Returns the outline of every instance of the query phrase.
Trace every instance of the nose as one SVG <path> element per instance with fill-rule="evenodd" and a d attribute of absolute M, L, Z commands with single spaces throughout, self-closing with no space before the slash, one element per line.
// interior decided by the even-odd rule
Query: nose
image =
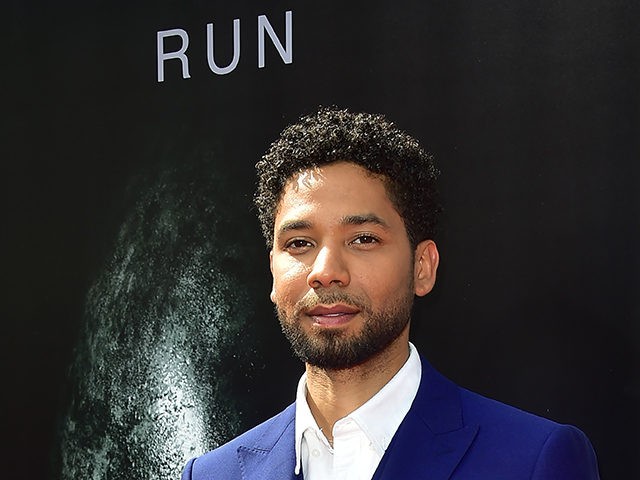
<path fill-rule="evenodd" d="M 337 286 L 345 286 L 349 284 L 350 280 L 350 275 L 345 260 L 338 249 L 334 248 L 323 247 L 319 250 L 317 255 L 314 260 L 311 270 L 308 275 L 307 282 L 310 287 L 315 289 L 324 287 Z"/>

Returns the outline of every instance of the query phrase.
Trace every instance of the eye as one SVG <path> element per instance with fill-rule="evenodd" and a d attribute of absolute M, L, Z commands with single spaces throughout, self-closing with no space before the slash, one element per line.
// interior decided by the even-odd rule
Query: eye
<path fill-rule="evenodd" d="M 368 234 L 363 234 L 358 236 L 350 243 L 358 245 L 367 245 L 379 243 L 379 239 L 376 237 L 372 235 Z"/>
<path fill-rule="evenodd" d="M 313 247 L 313 244 L 307 240 L 303 239 L 292 239 L 285 244 L 284 249 L 288 251 L 293 254 L 299 253 L 303 253 Z"/>

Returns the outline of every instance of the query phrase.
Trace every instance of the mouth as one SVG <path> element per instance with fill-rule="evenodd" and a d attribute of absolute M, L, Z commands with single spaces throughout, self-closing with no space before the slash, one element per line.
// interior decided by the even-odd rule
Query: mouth
<path fill-rule="evenodd" d="M 328 306 L 320 305 L 315 307 L 307 311 L 306 315 L 312 319 L 314 324 L 323 327 L 334 327 L 343 325 L 348 323 L 359 313 L 359 309 L 353 306 L 341 304 Z"/>

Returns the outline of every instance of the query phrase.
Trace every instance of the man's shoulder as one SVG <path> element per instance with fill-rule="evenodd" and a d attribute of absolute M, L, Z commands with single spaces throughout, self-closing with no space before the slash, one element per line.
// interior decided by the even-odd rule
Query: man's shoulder
<path fill-rule="evenodd" d="M 450 417 L 463 416 L 459 420 L 453 421 L 450 425 L 455 425 L 458 421 L 465 425 L 474 424 L 481 426 L 481 430 L 498 431 L 503 435 L 511 431 L 520 433 L 525 432 L 529 436 L 536 436 L 547 437 L 551 432 L 568 427 L 545 417 L 532 413 L 472 391 L 458 385 L 438 372 L 423 359 L 423 371 L 426 379 L 424 392 L 435 386 L 437 390 L 435 396 L 441 399 L 436 405 Z"/>
<path fill-rule="evenodd" d="M 547 478 L 598 479 L 596 456 L 586 434 L 574 426 L 562 424 L 476 393 L 459 386 L 433 369 L 425 361 L 423 371 L 427 381 L 422 385 L 421 406 L 416 406 L 419 414 L 434 432 L 446 436 L 447 432 L 465 429 L 474 433 L 459 468 L 461 479 L 466 473 L 474 472 L 475 478 L 507 478 L 507 472 L 514 474 L 510 478 Z M 477 472 L 487 472 L 484 477 Z"/>
<path fill-rule="evenodd" d="M 495 430 L 500 432 L 503 436 L 515 431 L 519 436 L 525 434 L 529 438 L 546 438 L 554 432 L 581 432 L 577 428 L 566 424 L 562 424 L 539 415 L 479 394 L 459 386 L 460 396 L 465 423 L 472 423 L 481 425 L 484 430 L 490 431 Z"/>
<path fill-rule="evenodd" d="M 467 422 L 476 424 L 479 428 L 473 450 L 469 454 L 467 460 L 480 456 L 487 458 L 499 458 L 504 465 L 502 468 L 507 471 L 521 467 L 531 461 L 526 471 L 533 472 L 533 478 L 598 478 L 597 460 L 593 448 L 586 435 L 579 429 L 571 425 L 563 424 L 483 396 L 460 387 L 460 393 L 464 414 Z"/>
<path fill-rule="evenodd" d="M 512 428 L 521 431 L 529 431 L 538 432 L 543 435 L 547 434 L 561 425 L 554 421 L 544 417 L 521 409 L 494 399 L 487 397 L 459 386 L 459 390 L 462 408 L 467 421 L 490 427 L 494 426 L 503 430 Z"/>
<path fill-rule="evenodd" d="M 269 453 L 274 446 L 289 430 L 290 426 L 292 431 L 295 414 L 295 404 L 291 404 L 281 412 L 217 448 L 191 460 L 187 464 L 182 475 L 182 480 L 219 479 L 230 479 L 241 478 L 239 455 L 239 450 L 261 454 Z M 293 446 L 293 433 L 290 440 Z"/>

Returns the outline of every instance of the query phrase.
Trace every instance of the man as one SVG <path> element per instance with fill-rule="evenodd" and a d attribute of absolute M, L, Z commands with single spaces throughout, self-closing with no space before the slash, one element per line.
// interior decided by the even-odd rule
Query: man
<path fill-rule="evenodd" d="M 440 254 L 433 239 L 439 208 L 435 187 L 437 172 L 432 159 L 416 141 L 380 116 L 323 108 L 284 130 L 257 166 L 259 178 L 255 201 L 270 254 L 273 285 L 271 295 L 283 330 L 297 356 L 305 362 L 306 370 L 298 385 L 296 402 L 278 415 L 219 448 L 187 463 L 182 480 L 227 479 L 372 479 L 524 479 L 585 480 L 598 478 L 596 459 L 589 441 L 578 429 L 537 417 L 462 389 L 437 373 L 409 342 L 410 316 L 414 295 L 425 296 L 434 286 Z"/>

